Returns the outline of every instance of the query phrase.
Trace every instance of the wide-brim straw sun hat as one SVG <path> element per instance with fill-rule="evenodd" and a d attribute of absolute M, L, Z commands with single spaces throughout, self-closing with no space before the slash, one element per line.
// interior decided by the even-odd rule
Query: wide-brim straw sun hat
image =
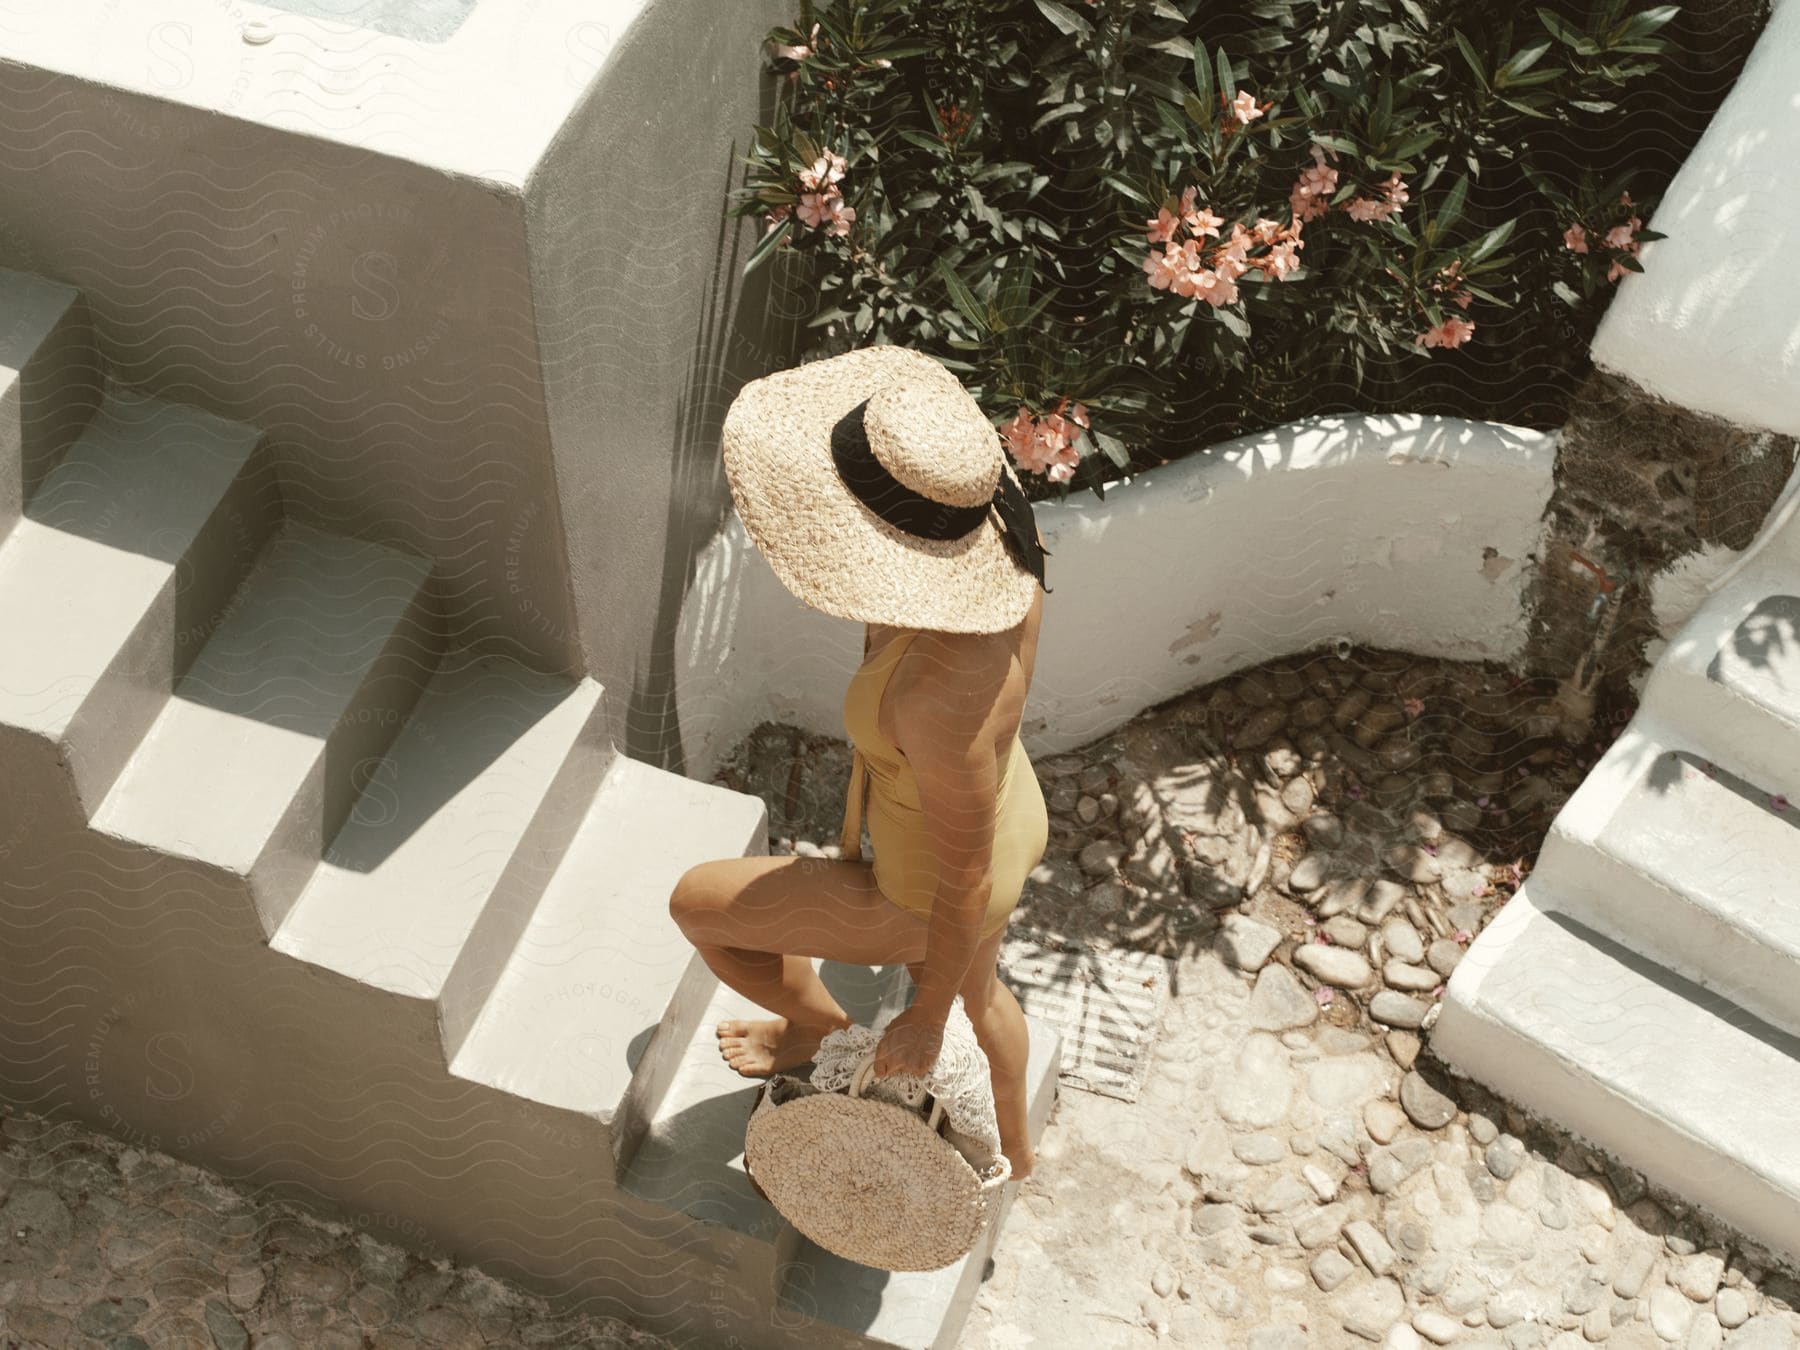
<path fill-rule="evenodd" d="M 877 345 L 802 364 L 746 383 L 733 401 L 722 426 L 722 451 L 728 485 L 747 533 L 786 588 L 807 605 L 834 616 L 894 627 L 973 633 L 1008 631 L 1023 621 L 1043 580 L 1043 557 L 1031 509 L 996 429 L 955 375 L 929 354 L 894 345 Z"/>

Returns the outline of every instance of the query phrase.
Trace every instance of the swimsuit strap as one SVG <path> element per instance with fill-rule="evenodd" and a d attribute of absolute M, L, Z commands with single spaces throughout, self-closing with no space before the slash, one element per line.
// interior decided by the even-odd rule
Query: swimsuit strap
<path fill-rule="evenodd" d="M 863 856 L 861 843 L 868 776 L 866 758 L 860 747 L 853 749 L 853 753 L 845 816 L 839 842 L 840 857 L 849 860 L 861 860 Z M 891 640 L 881 653 L 883 660 L 888 655 L 888 648 L 909 643 L 918 630 L 913 630 Z M 880 696 L 878 692 L 876 704 L 877 717 L 879 712 Z M 883 693 L 887 684 L 885 678 L 880 687 Z"/>

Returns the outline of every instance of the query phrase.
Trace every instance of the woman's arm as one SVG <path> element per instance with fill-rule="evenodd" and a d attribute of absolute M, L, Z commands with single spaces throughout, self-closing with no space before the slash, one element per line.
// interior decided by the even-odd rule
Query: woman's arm
<path fill-rule="evenodd" d="M 946 1016 L 967 975 L 993 885 L 993 850 L 999 781 L 993 746 L 999 702 L 1010 673 L 1010 647 L 1000 634 L 984 644 L 961 637 L 948 639 L 930 632 L 921 634 L 910 650 L 923 654 L 918 676 L 897 694 L 896 727 L 897 743 L 911 766 L 937 860 L 938 883 L 933 905 L 924 970 L 914 1004 Z"/>

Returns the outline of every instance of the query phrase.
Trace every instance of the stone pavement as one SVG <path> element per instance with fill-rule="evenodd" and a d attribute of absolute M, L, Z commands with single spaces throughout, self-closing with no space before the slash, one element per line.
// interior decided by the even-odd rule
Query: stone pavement
<path fill-rule="evenodd" d="M 610 1319 L 557 1315 L 542 1299 L 444 1260 L 428 1260 L 345 1225 L 321 1223 L 284 1201 L 259 1201 L 251 1192 L 161 1153 L 148 1153 L 76 1125 L 5 1110 L 0 1116 L 0 1347 L 105 1347 L 109 1350 L 246 1350 L 358 1350 L 362 1347 L 554 1346 L 598 1350 L 668 1350 L 668 1342 Z"/>
<path fill-rule="evenodd" d="M 1353 1346 L 1574 1350 L 1591 1344 L 1705 1350 L 1793 1350 L 1800 1342 L 1800 1273 L 1586 1145 L 1443 1069 L 1429 1053 L 1433 1003 L 1467 943 L 1524 877 L 1550 819 L 1607 742 L 1564 717 L 1542 690 L 1478 666 L 1357 651 L 1276 661 L 1150 710 L 1088 748 L 1037 762 L 1053 816 L 1050 846 L 1014 918 L 1021 930 L 1060 943 L 1151 951 L 1173 959 L 1178 973 L 1142 1096 L 1132 1103 L 1065 1087 L 958 1350 L 1178 1345 L 1240 1350 Z M 257 1197 L 197 1169 L 74 1126 L 11 1112 L 0 1117 L 0 1346 L 217 1347 L 457 1346 L 662 1347 L 668 1343 L 613 1320 L 569 1317 L 501 1282 Z M 717 776 L 768 801 L 772 852 L 829 853 L 841 819 L 849 749 L 841 741 L 765 725 Z M 1630 709 L 1602 710 L 1605 726 L 1623 725 Z"/>
<path fill-rule="evenodd" d="M 1391 1350 L 1446 1344 L 1496 1350 L 1590 1346 L 1787 1350 L 1800 1342 L 1800 1281 L 1773 1256 L 1569 1135 L 1447 1071 L 1428 1050 L 1435 1003 L 1466 946 L 1523 880 L 1552 818 L 1632 710 L 1600 708 L 1598 732 L 1558 707 L 1551 689 L 1478 665 L 1351 649 L 1279 660 L 1150 709 L 1095 745 L 1035 762 L 1052 808 L 1052 842 L 1014 919 L 1071 945 L 1147 949 L 1176 959 L 1178 978 L 1141 1098 L 1133 1104 L 1065 1087 L 959 1350 L 1176 1345 L 1238 1350 L 1375 1345 Z M 780 799 L 797 823 L 795 849 L 830 836 L 832 773 L 820 773 L 821 796 Z"/>

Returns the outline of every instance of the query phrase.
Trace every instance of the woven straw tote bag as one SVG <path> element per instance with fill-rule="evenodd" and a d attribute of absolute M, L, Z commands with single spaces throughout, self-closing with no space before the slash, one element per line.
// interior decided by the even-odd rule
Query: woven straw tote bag
<path fill-rule="evenodd" d="M 860 1061 L 847 1091 L 826 1091 L 792 1075 L 772 1074 L 757 1094 L 746 1131 L 745 1166 L 758 1193 L 819 1247 L 860 1264 L 893 1271 L 934 1271 L 952 1263 L 973 1249 L 1010 1175 L 1010 1164 L 1002 1153 L 981 1173 L 941 1131 L 945 1107 L 933 1096 L 928 1118 L 907 1105 L 862 1095 L 876 1062 L 873 1050 Z"/>

